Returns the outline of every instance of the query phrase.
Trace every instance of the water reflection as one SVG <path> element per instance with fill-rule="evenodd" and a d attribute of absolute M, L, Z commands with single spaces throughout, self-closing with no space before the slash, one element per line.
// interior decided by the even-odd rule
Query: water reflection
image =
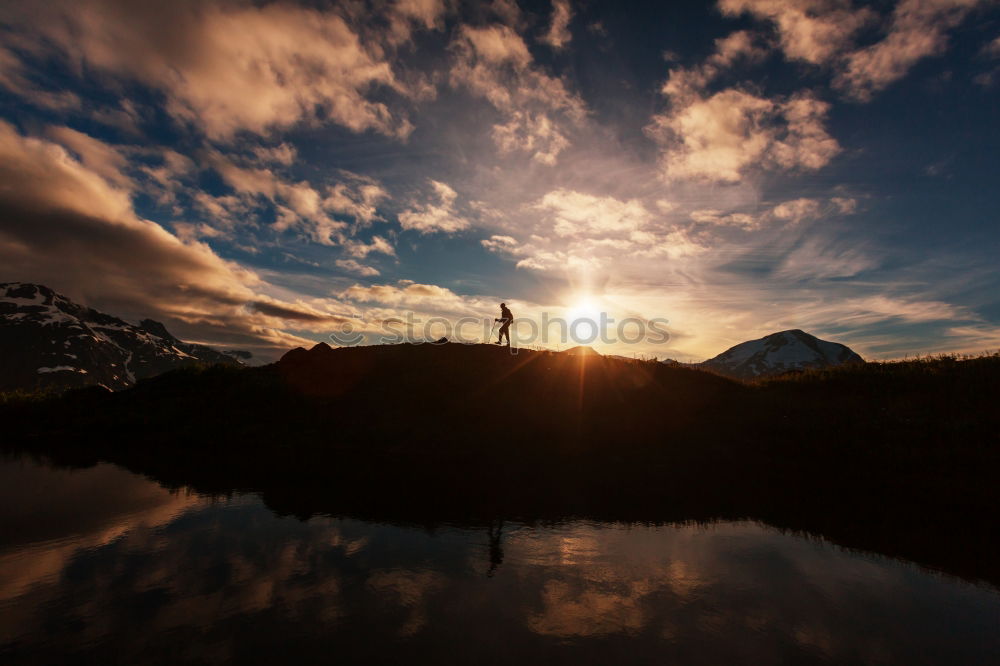
<path fill-rule="evenodd" d="M 278 518 L 251 495 L 222 502 L 171 491 L 107 464 L 72 472 L 15 462 L 0 466 L 0 656 L 9 662 L 58 663 L 93 660 L 109 663 L 340 660 L 471 662 L 678 663 L 773 663 L 799 660 L 862 663 L 995 663 L 1000 657 L 1000 594 L 880 558 L 849 553 L 816 540 L 797 538 L 748 521 L 654 528 L 577 522 L 540 528 L 499 521 L 482 529 L 443 528 L 434 531 L 329 518 Z"/>

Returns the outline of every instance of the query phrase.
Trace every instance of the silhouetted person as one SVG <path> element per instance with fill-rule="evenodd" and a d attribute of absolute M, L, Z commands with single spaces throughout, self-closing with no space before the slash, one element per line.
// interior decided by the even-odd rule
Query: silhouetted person
<path fill-rule="evenodd" d="M 510 346 L 509 328 L 514 319 L 510 310 L 506 307 L 505 303 L 500 303 L 501 313 L 501 317 L 494 320 L 502 323 L 499 330 L 499 338 L 496 344 L 502 344 L 505 336 L 507 341 L 507 346 Z"/>

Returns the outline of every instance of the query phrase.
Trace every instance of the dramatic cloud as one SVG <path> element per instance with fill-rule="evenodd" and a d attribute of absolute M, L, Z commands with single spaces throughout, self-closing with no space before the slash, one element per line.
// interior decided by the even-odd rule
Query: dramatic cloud
<path fill-rule="evenodd" d="M 417 231 L 424 235 L 437 232 L 454 233 L 466 229 L 470 226 L 470 222 L 457 214 L 454 205 L 457 194 L 451 187 L 442 182 L 430 180 L 435 201 L 415 205 L 399 214 L 398 219 L 403 229 Z"/>
<path fill-rule="evenodd" d="M 0 179 L 6 184 L 0 191 L 0 214 L 5 223 L 0 228 L 0 263 L 10 275 L 22 280 L 40 282 L 110 312 L 132 318 L 149 317 L 165 320 L 179 335 L 220 344 L 270 348 L 299 343 L 300 339 L 279 330 L 289 320 L 329 325 L 338 318 L 311 308 L 277 301 L 259 292 L 267 287 L 255 273 L 219 258 L 206 244 L 182 241 L 159 225 L 135 215 L 123 179 L 107 179 L 88 168 L 52 141 L 20 135 L 10 124 L 0 121 Z M 58 127 L 49 132 L 75 143 L 103 168 L 111 168 L 95 156 L 114 156 L 113 149 Z"/>
<path fill-rule="evenodd" d="M 206 3 L 183 0 L 169 3 L 117 2 L 110 0 L 54 0 L 41 5 L 8 3 L 0 13 L 0 20 L 21 32 L 20 46 L 38 56 L 59 55 L 81 74 L 85 71 L 133 80 L 161 91 L 167 96 L 166 110 L 178 120 L 195 124 L 213 139 L 228 139 L 241 129 L 261 134 L 299 122 L 328 119 L 357 132 L 369 130 L 403 138 L 413 129 L 409 121 L 369 95 L 381 89 L 405 96 L 412 94 L 397 78 L 379 46 L 366 44 L 339 15 L 286 4 L 255 5 L 233 2 Z M 403 3 L 413 16 L 429 16 L 431 12 L 422 2 Z M 37 95 L 16 79 L 6 80 L 7 87 Z"/>

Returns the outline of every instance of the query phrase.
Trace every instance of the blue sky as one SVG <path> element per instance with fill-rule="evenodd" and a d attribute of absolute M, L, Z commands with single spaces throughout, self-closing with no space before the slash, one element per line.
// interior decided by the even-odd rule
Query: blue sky
<path fill-rule="evenodd" d="M 372 339 L 388 319 L 493 317 L 502 299 L 522 318 L 592 316 L 668 319 L 669 343 L 595 344 L 602 351 L 697 360 L 774 331 L 796 327 L 847 344 L 870 358 L 1000 349 L 999 190 L 1000 11 L 995 3 L 966 0 L 906 0 L 865 4 L 843 0 L 732 0 L 658 3 L 401 0 L 393 2 L 9 2 L 0 11 L 0 280 L 36 281 L 126 318 L 157 317 L 182 338 L 254 351 L 265 361 L 291 346 L 322 340 L 348 323 Z"/>

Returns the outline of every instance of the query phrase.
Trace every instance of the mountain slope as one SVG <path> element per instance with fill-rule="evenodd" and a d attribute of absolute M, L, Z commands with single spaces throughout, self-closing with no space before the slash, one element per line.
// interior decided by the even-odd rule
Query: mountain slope
<path fill-rule="evenodd" d="M 230 356 L 205 346 L 182 342 L 169 333 L 161 323 L 147 319 L 136 325 L 80 305 L 42 285 L 14 282 L 0 285 L 0 390 L 51 388 L 62 389 L 99 384 L 113 390 L 127 388 L 139 380 L 194 363 L 240 364 Z"/>
<path fill-rule="evenodd" d="M 770 334 L 762 338 L 741 343 L 698 365 L 728 376 L 743 379 L 751 379 L 793 371 L 832 366 L 848 363 L 864 363 L 863 358 L 845 345 L 823 340 L 797 329 Z"/>

